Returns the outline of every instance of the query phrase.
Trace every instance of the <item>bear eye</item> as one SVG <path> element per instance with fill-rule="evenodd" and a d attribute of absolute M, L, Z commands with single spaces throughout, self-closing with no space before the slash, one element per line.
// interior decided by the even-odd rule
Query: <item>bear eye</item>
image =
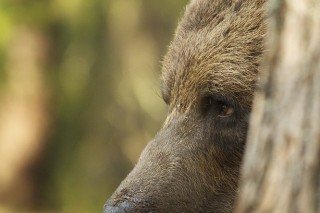
<path fill-rule="evenodd" d="M 233 103 L 224 99 L 226 98 L 222 97 L 218 96 L 219 97 L 213 96 L 208 96 L 204 98 L 202 102 L 202 110 L 203 114 L 207 114 L 209 111 L 214 112 L 215 115 L 222 118 L 230 117 L 230 116 L 234 115 L 235 111 L 235 107 L 230 103 Z"/>
<path fill-rule="evenodd" d="M 234 114 L 235 110 L 234 107 L 233 107 L 227 103 L 220 101 L 218 102 L 219 110 L 219 117 L 228 117 Z"/>

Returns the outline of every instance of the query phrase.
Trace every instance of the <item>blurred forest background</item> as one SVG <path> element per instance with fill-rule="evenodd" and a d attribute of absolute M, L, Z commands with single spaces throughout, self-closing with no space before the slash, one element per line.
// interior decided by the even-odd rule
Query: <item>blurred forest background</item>
<path fill-rule="evenodd" d="M 0 213 L 15 212 L 75 212 L 79 213 L 102 212 L 103 204 L 135 164 L 143 148 L 161 126 L 166 113 L 166 108 L 161 98 L 159 86 L 160 62 L 173 35 L 174 30 L 188 0 L 9 0 L 0 0 Z"/>

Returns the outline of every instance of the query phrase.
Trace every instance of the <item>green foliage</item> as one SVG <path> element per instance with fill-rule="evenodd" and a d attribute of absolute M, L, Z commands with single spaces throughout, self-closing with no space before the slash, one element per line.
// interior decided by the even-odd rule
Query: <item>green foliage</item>
<path fill-rule="evenodd" d="M 173 34 L 175 26 L 187 0 L 91 0 L 49 0 L 11 1 L 0 1 L 0 79 L 5 80 L 6 53 L 17 29 L 22 26 L 40 31 L 49 38 L 50 48 L 50 57 L 45 72 L 50 105 L 50 133 L 39 173 L 41 181 L 40 189 L 42 193 L 38 208 L 55 210 L 59 212 L 101 212 L 103 204 L 134 165 L 142 149 L 160 127 L 166 112 L 165 106 L 160 97 L 159 85 L 160 61 Z"/>

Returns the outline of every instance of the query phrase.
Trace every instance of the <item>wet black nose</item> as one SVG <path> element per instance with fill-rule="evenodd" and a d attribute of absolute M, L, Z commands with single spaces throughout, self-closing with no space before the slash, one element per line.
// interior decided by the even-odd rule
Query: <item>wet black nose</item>
<path fill-rule="evenodd" d="M 121 202 L 122 203 L 118 203 L 115 205 L 111 205 L 113 204 L 109 201 L 108 200 L 106 204 L 105 204 L 103 213 L 128 213 L 133 212 L 133 210 L 132 206 L 129 202 L 125 201 Z"/>

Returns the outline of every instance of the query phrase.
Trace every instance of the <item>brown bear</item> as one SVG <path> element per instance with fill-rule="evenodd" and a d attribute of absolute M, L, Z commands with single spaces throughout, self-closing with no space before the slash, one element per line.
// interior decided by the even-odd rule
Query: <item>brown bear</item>
<path fill-rule="evenodd" d="M 192 0 L 186 9 L 185 14 L 177 28 L 175 36 L 163 61 L 162 77 L 161 87 L 164 101 L 168 104 L 168 116 L 162 128 L 159 132 L 143 151 L 137 164 L 133 170 L 121 184 L 105 205 L 104 213 L 135 212 L 147 213 L 204 212 L 232 212 L 238 188 L 239 173 L 244 151 L 253 96 L 264 48 L 266 25 L 265 0 Z"/>

